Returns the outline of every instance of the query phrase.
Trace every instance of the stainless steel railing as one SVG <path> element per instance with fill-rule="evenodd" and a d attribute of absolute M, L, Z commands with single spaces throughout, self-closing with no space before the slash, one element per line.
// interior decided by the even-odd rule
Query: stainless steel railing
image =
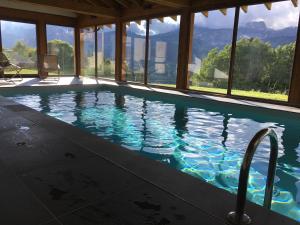
<path fill-rule="evenodd" d="M 271 148 L 269 164 L 267 180 L 266 185 L 264 203 L 264 207 L 269 209 L 271 208 L 271 204 L 273 192 L 273 186 L 276 168 L 278 153 L 278 139 L 276 134 L 274 130 L 270 128 L 266 128 L 258 132 L 253 138 L 249 144 L 243 160 L 242 165 L 240 171 L 238 191 L 237 196 L 236 207 L 235 211 L 231 212 L 227 215 L 227 220 L 230 224 L 237 225 L 247 225 L 251 223 L 251 219 L 245 212 L 246 197 L 247 191 L 250 168 L 253 157 L 259 145 L 265 137 L 270 137 Z"/>

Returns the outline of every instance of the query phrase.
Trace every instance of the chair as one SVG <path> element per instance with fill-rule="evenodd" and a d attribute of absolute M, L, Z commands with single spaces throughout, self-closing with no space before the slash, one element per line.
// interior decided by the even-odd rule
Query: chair
<path fill-rule="evenodd" d="M 42 72 L 49 73 L 53 72 L 57 72 L 57 82 L 59 81 L 60 77 L 60 70 L 61 70 L 60 66 L 58 62 L 58 57 L 55 55 L 46 55 L 43 57 Z"/>
<path fill-rule="evenodd" d="M 11 63 L 10 61 L 3 52 L 0 52 L 0 74 L 1 74 L 3 79 L 8 82 L 14 82 L 13 78 L 19 77 L 21 79 L 18 81 L 22 81 L 23 79 L 21 73 L 20 75 L 20 71 L 23 69 L 21 67 Z M 16 73 L 12 75 L 10 74 L 5 74 L 5 71 L 11 72 L 15 72 Z"/>

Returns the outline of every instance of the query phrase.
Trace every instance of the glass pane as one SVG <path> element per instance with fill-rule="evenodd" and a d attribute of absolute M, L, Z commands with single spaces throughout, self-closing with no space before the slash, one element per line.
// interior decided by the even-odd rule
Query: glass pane
<path fill-rule="evenodd" d="M 233 87 L 232 94 L 236 95 L 284 101 L 288 100 L 289 83 L 292 71 L 299 14 L 299 8 L 293 6 L 291 1 L 272 3 L 272 9 L 268 10 L 264 4 L 259 5 L 249 6 L 247 14 L 241 8 L 235 63 L 233 81 Z"/>
<path fill-rule="evenodd" d="M 61 69 L 61 74 L 68 75 L 73 75 L 75 74 L 74 47 L 74 41 L 75 39 L 74 28 L 70 27 L 58 26 L 52 25 L 48 25 L 46 26 L 47 32 L 47 48 L 48 54 L 53 55 L 57 55 L 59 64 Z"/>
<path fill-rule="evenodd" d="M 115 29 L 115 25 L 105 25 L 107 26 L 103 26 L 99 27 L 99 29 L 97 33 L 98 37 L 98 63 L 97 61 L 98 67 L 98 75 L 102 77 L 115 79 Z"/>
<path fill-rule="evenodd" d="M 87 76 L 95 76 L 95 60 L 96 62 L 95 55 L 95 32 L 93 27 L 89 28 L 87 28 L 81 29 L 80 33 L 81 37 L 81 44 L 80 42 L 81 50 L 81 74 Z"/>
<path fill-rule="evenodd" d="M 190 78 L 189 89 L 227 94 L 229 72 L 231 51 L 232 40 L 234 21 L 235 13 L 235 9 L 228 9 L 225 16 L 221 11 L 217 10 L 208 12 L 208 14 L 199 12 L 195 14 L 192 54 L 191 61 L 189 65 L 189 70 Z"/>
<path fill-rule="evenodd" d="M 3 53 L 7 56 L 11 63 L 21 67 L 21 74 L 38 74 L 37 65 L 37 52 L 36 29 L 36 25 L 34 24 L 16 22 L 6 21 L 1 21 L 2 45 L 3 49 Z M 14 73 L 8 70 L 4 72 L 7 74 Z"/>
<path fill-rule="evenodd" d="M 130 22 L 130 24 L 126 25 L 126 57 L 125 61 L 126 73 L 126 80 L 128 81 L 139 82 L 144 83 L 144 79 L 145 57 L 145 47 L 146 41 L 145 43 L 146 33 L 146 22 L 144 19 L 143 21 L 137 22 Z"/>
<path fill-rule="evenodd" d="M 150 20 L 150 24 L 149 51 L 148 74 L 148 83 L 157 85 L 161 85 L 171 87 L 176 87 L 177 71 L 178 52 L 179 42 L 179 38 L 180 16 L 173 16 L 171 17 L 167 17 L 154 19 Z"/>

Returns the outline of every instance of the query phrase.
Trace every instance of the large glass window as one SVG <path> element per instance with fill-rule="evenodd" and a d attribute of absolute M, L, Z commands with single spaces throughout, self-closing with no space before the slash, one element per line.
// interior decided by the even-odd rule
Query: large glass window
<path fill-rule="evenodd" d="M 173 16 L 171 17 L 167 17 L 154 19 L 150 20 L 149 39 L 149 49 L 148 72 L 148 83 L 151 84 L 167 86 L 172 87 L 176 87 L 177 71 L 178 54 L 179 42 L 179 38 L 180 16 Z"/>
<path fill-rule="evenodd" d="M 3 52 L 9 59 L 12 63 L 21 67 L 22 67 L 21 74 L 29 74 L 34 75 L 38 74 L 37 65 L 37 51 L 36 30 L 36 26 L 35 24 L 6 21 L 2 20 L 1 23 L 2 44 Z M 5 71 L 5 73 L 10 73 L 9 71 Z"/>
<path fill-rule="evenodd" d="M 46 26 L 47 38 L 47 48 L 48 54 L 53 55 L 57 55 L 58 57 L 58 61 L 61 68 L 61 74 L 68 75 L 74 75 L 75 73 L 74 48 L 74 43 L 75 37 L 74 32 L 74 28 L 70 27 L 58 26 L 52 25 L 48 25 Z"/>
<path fill-rule="evenodd" d="M 89 27 L 91 28 L 87 28 L 81 29 L 80 34 L 81 38 L 80 36 L 81 60 L 81 74 L 87 76 L 95 76 L 95 72 L 96 60 L 95 56 L 96 52 L 95 47 L 96 49 L 95 40 L 95 28 L 93 27 Z"/>
<path fill-rule="evenodd" d="M 128 23 L 126 26 L 126 56 L 125 60 L 126 76 L 126 80 L 128 81 L 139 82 L 144 83 L 145 62 L 146 30 L 146 22 L 144 19 L 143 21 L 133 22 Z"/>
<path fill-rule="evenodd" d="M 238 31 L 238 40 L 236 44 L 236 54 L 233 79 L 233 86 L 232 95 L 246 96 L 283 101 L 288 101 L 288 95 L 290 79 L 292 71 L 299 14 L 299 8 L 293 6 L 292 1 L 284 1 L 278 2 L 272 4 L 271 10 L 268 10 L 264 4 L 251 6 L 246 10 L 241 9 L 240 14 L 240 19 Z"/>
<path fill-rule="evenodd" d="M 97 58 L 98 62 L 97 61 L 98 69 L 98 75 L 102 77 L 115 79 L 115 29 L 115 25 L 107 25 L 105 26 L 100 26 L 98 27 L 97 36 L 98 42 L 97 49 L 98 47 L 97 54 L 98 54 Z"/>
<path fill-rule="evenodd" d="M 189 66 L 189 72 L 190 76 L 189 89 L 196 90 L 227 94 L 227 92 L 229 73 L 232 39 L 235 13 L 235 9 L 228 9 L 222 12 L 218 10 L 200 13 L 195 13 L 193 40 L 192 57 Z"/>

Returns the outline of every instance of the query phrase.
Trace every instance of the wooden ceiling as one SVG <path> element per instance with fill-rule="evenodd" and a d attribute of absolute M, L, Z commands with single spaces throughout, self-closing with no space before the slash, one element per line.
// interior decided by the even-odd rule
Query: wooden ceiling
<path fill-rule="evenodd" d="M 63 9 L 80 14 L 91 15 L 101 17 L 113 18 L 120 17 L 124 11 L 129 10 L 144 10 L 156 8 L 161 7 L 168 7 L 177 8 L 188 7 L 192 5 L 192 0 L 62 0 L 17 0 L 20 2 L 25 2 L 29 3 L 33 5 L 41 5 Z"/>
<path fill-rule="evenodd" d="M 95 16 L 101 18 L 114 19 L 120 17 L 126 17 L 142 15 L 147 15 L 147 12 L 162 12 L 168 10 L 175 10 L 187 8 L 206 10 L 217 8 L 225 8 L 235 6 L 244 6 L 244 7 L 248 4 L 253 4 L 265 2 L 281 1 L 283 0 L 62 0 L 15 0 L 21 2 L 25 2 L 34 5 L 51 7 L 58 8 L 62 9 L 66 11 L 75 13 L 80 16 L 84 15 Z M 298 0 L 290 0 L 297 6 Z"/>

